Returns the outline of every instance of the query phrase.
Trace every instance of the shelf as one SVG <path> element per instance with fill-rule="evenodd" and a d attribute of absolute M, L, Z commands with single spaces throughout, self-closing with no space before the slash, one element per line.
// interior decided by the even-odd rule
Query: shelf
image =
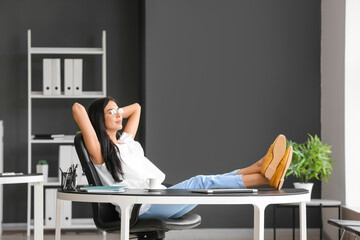
<path fill-rule="evenodd" d="M 67 98 L 71 99 L 86 98 L 98 98 L 105 97 L 105 94 L 101 91 L 85 91 L 81 94 L 83 95 L 65 95 L 64 92 L 61 92 L 61 95 L 44 95 L 42 91 L 32 91 L 30 97 L 30 98 L 34 98 L 49 99 L 62 99 Z"/>
<path fill-rule="evenodd" d="M 29 51 L 30 54 L 82 54 L 99 55 L 103 54 L 103 49 L 101 48 L 73 48 L 53 47 L 31 47 Z"/>
<path fill-rule="evenodd" d="M 33 135 L 30 141 L 32 143 L 46 144 L 51 143 L 74 143 L 74 139 L 75 135 L 66 135 L 62 138 L 48 139 L 33 139 L 34 137 Z"/>
<path fill-rule="evenodd" d="M 47 182 L 43 182 L 43 186 L 45 187 L 49 187 L 54 186 L 60 188 L 61 188 L 61 183 L 58 177 L 48 177 Z M 79 188 L 84 186 L 88 186 L 88 182 L 84 183 L 84 180 L 81 178 L 85 178 L 86 180 L 86 176 L 84 175 L 79 178 L 76 179 L 80 181 L 81 182 L 77 184 L 78 189 Z"/>

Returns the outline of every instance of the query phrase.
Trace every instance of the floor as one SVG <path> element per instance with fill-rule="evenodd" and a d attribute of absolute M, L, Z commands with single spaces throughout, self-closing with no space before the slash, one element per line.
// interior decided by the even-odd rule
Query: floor
<path fill-rule="evenodd" d="M 174 231 L 166 233 L 166 240 L 252 240 L 252 231 L 248 229 L 191 229 L 193 230 Z M 119 233 L 109 233 L 104 236 L 101 232 L 95 231 L 88 231 L 74 232 L 71 231 L 67 232 L 63 232 L 61 238 L 63 240 L 119 240 Z M 25 232 L 11 231 L 5 231 L 1 237 L 0 235 L 0 240 L 33 240 L 33 235 L 29 238 L 27 237 Z M 291 231 L 287 230 L 283 230 L 279 229 L 277 232 L 277 240 L 292 240 L 292 235 Z M 319 240 L 319 233 L 317 229 L 308 229 L 308 240 Z M 44 240 L 54 240 L 55 238 L 54 231 L 45 231 Z M 265 240 L 273 240 L 273 234 L 271 229 L 265 229 Z M 297 232 L 295 240 L 299 240 L 299 235 Z M 133 236 L 133 240 L 137 238 Z"/>

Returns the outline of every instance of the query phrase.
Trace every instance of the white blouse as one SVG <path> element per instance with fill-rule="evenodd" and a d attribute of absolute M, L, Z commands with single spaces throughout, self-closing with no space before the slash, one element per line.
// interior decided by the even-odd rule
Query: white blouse
<path fill-rule="evenodd" d="M 147 181 L 148 178 L 158 178 L 162 183 L 165 178 L 165 174 L 159 169 L 148 159 L 144 156 L 144 152 L 139 142 L 134 140 L 131 134 L 123 132 L 119 140 L 118 139 L 119 144 L 116 144 L 119 150 L 120 154 L 121 163 L 123 174 L 123 178 L 120 174 L 119 178 L 124 180 L 121 182 L 115 182 L 109 171 L 107 169 L 105 163 L 98 165 L 94 164 L 97 172 L 101 181 L 104 186 L 108 186 L 119 185 L 134 189 L 146 189 L 150 187 Z M 150 208 L 150 204 L 143 204 L 140 210 L 139 215 L 145 212 Z M 120 211 L 118 205 L 116 208 L 119 213 Z M 167 188 L 164 185 L 163 188 Z"/>

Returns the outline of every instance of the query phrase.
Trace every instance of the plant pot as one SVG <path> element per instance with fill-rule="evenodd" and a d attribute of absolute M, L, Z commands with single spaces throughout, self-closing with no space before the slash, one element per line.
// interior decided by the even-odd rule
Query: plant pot
<path fill-rule="evenodd" d="M 313 185 L 313 183 L 305 183 L 295 182 L 293 183 L 295 188 L 300 188 L 308 190 L 310 194 L 310 198 L 311 196 Z"/>
<path fill-rule="evenodd" d="M 48 165 L 36 165 L 36 173 L 41 173 L 43 174 L 44 182 L 47 182 L 48 178 Z"/>

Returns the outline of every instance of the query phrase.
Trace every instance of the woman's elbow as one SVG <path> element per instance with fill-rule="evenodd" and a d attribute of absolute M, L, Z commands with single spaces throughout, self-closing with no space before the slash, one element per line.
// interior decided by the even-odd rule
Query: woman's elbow
<path fill-rule="evenodd" d="M 76 102 L 75 102 L 72 107 L 72 111 L 74 115 L 75 115 L 80 112 L 81 112 L 84 107 L 80 104 Z"/>
<path fill-rule="evenodd" d="M 138 111 L 141 111 L 141 105 L 138 103 L 134 103 L 135 106 Z"/>

